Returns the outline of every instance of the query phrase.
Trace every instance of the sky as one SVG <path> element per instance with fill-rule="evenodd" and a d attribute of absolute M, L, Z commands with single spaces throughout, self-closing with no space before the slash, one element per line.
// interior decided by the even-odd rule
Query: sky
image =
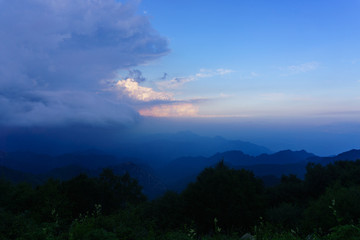
<path fill-rule="evenodd" d="M 198 98 L 210 101 L 199 104 L 199 116 L 279 117 L 342 118 L 340 119 L 354 120 L 359 118 L 360 58 L 359 30 L 360 17 L 358 13 L 360 6 L 360 1 L 303 1 L 299 2 L 287 1 L 224 1 L 220 3 L 215 1 L 172 1 L 167 3 L 156 1 L 143 1 L 142 10 L 151 16 L 153 26 L 169 39 L 172 52 L 161 60 L 157 67 L 143 70 L 155 80 L 157 68 L 165 69 L 169 79 L 186 78 L 185 83 L 172 85 L 176 97 L 180 99 L 194 99 Z M 197 73 L 204 76 L 196 78 Z M 167 85 L 156 82 L 161 86 Z"/>
<path fill-rule="evenodd" d="M 103 0 L 34 0 L 12 1 L 0 0 L 0 125 L 2 132 L 0 142 L 6 143 L 14 129 L 57 128 L 81 125 L 106 128 L 123 129 L 145 132 L 189 130 L 205 135 L 218 135 L 260 143 L 274 149 L 293 148 L 305 148 L 321 154 L 332 154 L 338 151 L 359 147 L 356 143 L 360 140 L 360 31 L 360 0 L 336 1 L 287 1 L 283 0 L 271 1 L 260 0 L 246 1 L 227 0 L 223 1 Z"/>

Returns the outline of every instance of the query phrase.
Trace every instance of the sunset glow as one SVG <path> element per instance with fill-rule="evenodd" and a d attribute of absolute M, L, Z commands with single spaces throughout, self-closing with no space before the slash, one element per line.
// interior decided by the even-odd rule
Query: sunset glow
<path fill-rule="evenodd" d="M 198 107 L 194 106 L 193 104 L 187 103 L 178 103 L 180 104 L 165 105 L 167 104 L 152 107 L 149 109 L 143 109 L 139 110 L 139 112 L 142 116 L 159 117 L 197 117 L 198 111 Z"/>

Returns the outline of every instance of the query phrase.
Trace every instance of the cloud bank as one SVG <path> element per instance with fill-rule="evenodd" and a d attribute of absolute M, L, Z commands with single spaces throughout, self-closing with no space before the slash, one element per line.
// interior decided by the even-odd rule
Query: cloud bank
<path fill-rule="evenodd" d="M 167 40 L 159 35 L 152 27 L 147 17 L 137 14 L 139 1 L 129 1 L 124 4 L 114 0 L 25 0 L 21 1 L 0 1 L 0 40 L 0 124 L 7 125 L 61 124 L 68 121 L 103 122 L 131 122 L 138 113 L 125 101 L 120 101 L 111 94 L 104 92 L 99 92 L 99 81 L 114 78 L 116 70 L 129 68 L 143 64 L 163 56 L 169 52 Z M 139 82 L 146 80 L 134 70 L 131 76 Z"/>

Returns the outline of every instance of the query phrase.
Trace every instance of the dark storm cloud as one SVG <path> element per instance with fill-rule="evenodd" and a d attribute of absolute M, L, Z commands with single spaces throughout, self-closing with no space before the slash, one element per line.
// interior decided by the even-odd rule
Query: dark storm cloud
<path fill-rule="evenodd" d="M 69 121 L 102 122 L 114 121 L 123 123 L 131 120 L 137 113 L 129 107 L 126 102 L 119 102 L 110 94 L 98 93 L 100 79 L 109 79 L 115 76 L 116 70 L 125 69 L 145 63 L 164 55 L 168 52 L 168 45 L 166 40 L 153 29 L 147 17 L 136 14 L 139 1 L 129 1 L 124 4 L 114 0 L 25 0 L 21 1 L 0 1 L 0 53 L 0 123 L 5 125 L 58 124 Z"/>

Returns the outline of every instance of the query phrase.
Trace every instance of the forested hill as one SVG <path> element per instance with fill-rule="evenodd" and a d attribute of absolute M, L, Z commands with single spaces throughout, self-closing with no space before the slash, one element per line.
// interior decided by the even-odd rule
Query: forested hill
<path fill-rule="evenodd" d="M 95 178 L 83 173 L 70 179 L 61 181 L 49 179 L 35 188 L 28 184 L 12 184 L 0 178 L 0 238 L 6 240 L 14 239 L 65 240 L 97 239 L 112 240 L 128 239 L 139 240 L 192 240 L 196 239 L 207 240 L 310 240 L 340 240 L 344 239 L 355 240 L 360 239 L 360 206 L 360 160 L 356 161 L 339 161 L 324 166 L 320 164 L 309 164 L 306 168 L 305 179 L 300 179 L 293 175 L 282 176 L 279 183 L 271 187 L 264 187 L 264 183 L 249 170 L 229 168 L 223 161 L 201 171 L 195 180 L 179 193 L 167 192 L 152 201 L 147 201 L 141 190 L 141 186 L 129 174 L 117 175 L 110 169 L 105 169 Z"/>
<path fill-rule="evenodd" d="M 251 156 L 239 151 L 230 151 L 219 153 L 207 158 L 205 157 L 184 157 L 174 160 L 159 170 L 158 175 L 174 189 L 183 189 L 189 182 L 194 181 L 197 175 L 206 167 L 214 166 L 218 162 L 223 159 L 226 164 L 237 169 L 247 169 L 253 171 L 255 175 L 260 177 L 273 176 L 279 179 L 283 175 L 294 174 L 300 178 L 304 177 L 306 171 L 306 167 L 309 162 L 318 163 L 324 165 L 340 160 L 353 160 L 360 159 L 360 150 L 351 150 L 332 157 L 320 157 L 302 150 L 298 151 L 285 150 L 270 154 L 264 154 L 257 156 Z"/>
<path fill-rule="evenodd" d="M 78 165 L 71 164 L 63 167 L 55 168 L 47 172 L 39 174 L 29 172 L 14 170 L 8 167 L 0 166 L 0 178 L 8 180 L 14 183 L 20 183 L 25 182 L 30 184 L 35 187 L 44 183 L 49 179 L 55 179 L 63 181 L 69 180 L 81 174 L 84 174 L 90 177 L 98 177 L 103 170 L 103 168 L 91 169 Z M 106 166 L 110 169 L 117 175 L 123 175 L 127 173 L 138 181 L 138 182 L 142 187 L 142 191 L 150 200 L 164 193 L 168 189 L 166 185 L 155 175 L 151 169 L 141 166 L 135 164 L 130 162 L 126 162 L 115 165 Z"/>
<path fill-rule="evenodd" d="M 36 186 L 49 178 L 53 178 L 63 180 L 67 180 L 80 174 L 84 173 L 90 176 L 98 176 L 102 168 L 109 167 L 117 174 L 123 174 L 128 171 L 131 176 L 137 179 L 140 184 L 144 187 L 144 192 L 148 197 L 153 198 L 160 195 L 168 189 L 177 190 L 181 190 L 185 188 L 189 182 L 194 181 L 196 177 L 204 168 L 213 166 L 224 158 L 224 163 L 236 169 L 247 169 L 252 171 L 256 176 L 260 177 L 264 180 L 266 185 L 271 185 L 279 182 L 281 175 L 294 174 L 300 178 L 304 177 L 306 171 L 306 167 L 309 162 L 320 163 L 324 165 L 339 160 L 353 160 L 360 159 L 360 150 L 353 150 L 330 157 L 320 157 L 305 151 L 295 151 L 286 150 L 271 154 L 263 154 L 256 156 L 252 156 L 239 151 L 229 151 L 216 154 L 210 157 L 183 157 L 174 160 L 155 171 L 147 165 L 142 164 L 146 159 L 126 158 L 118 158 L 112 155 L 97 151 L 89 151 L 53 156 L 28 152 L 14 152 L 10 153 L 0 152 L 0 174 L 1 176 L 14 182 L 26 181 Z"/>

